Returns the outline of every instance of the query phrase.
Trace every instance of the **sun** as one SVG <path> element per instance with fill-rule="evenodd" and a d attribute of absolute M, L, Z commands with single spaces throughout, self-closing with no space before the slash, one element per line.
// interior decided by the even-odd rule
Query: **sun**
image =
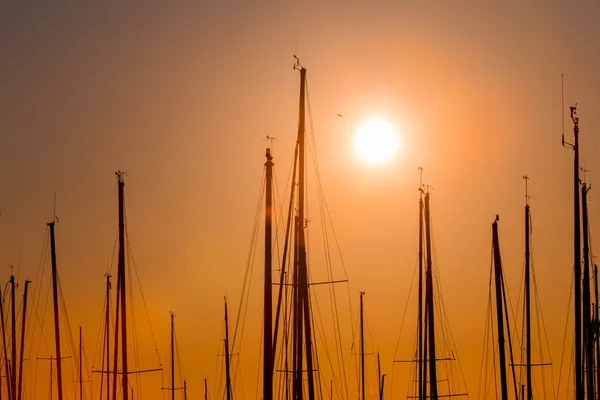
<path fill-rule="evenodd" d="M 379 164 L 384 163 L 392 159 L 398 150 L 399 143 L 399 139 L 392 124 L 382 120 L 371 120 L 363 125 L 358 129 L 354 138 L 354 148 L 360 159 L 367 163 L 374 164 Z"/>

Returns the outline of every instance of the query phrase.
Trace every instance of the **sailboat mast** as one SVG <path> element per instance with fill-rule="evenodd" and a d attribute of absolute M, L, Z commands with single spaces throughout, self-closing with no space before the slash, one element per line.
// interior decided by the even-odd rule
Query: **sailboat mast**
<path fill-rule="evenodd" d="M 526 317 L 526 378 L 527 400 L 532 400 L 533 397 L 532 392 L 532 373 L 531 368 L 532 364 L 531 355 L 531 319 L 530 280 L 530 207 L 528 203 L 527 182 L 529 177 L 525 176 L 524 177 L 526 184 L 526 195 L 525 218 L 525 295 Z"/>
<path fill-rule="evenodd" d="M 79 400 L 83 400 L 83 381 L 82 376 L 83 378 L 82 369 L 82 328 L 83 327 L 79 326 Z"/>
<path fill-rule="evenodd" d="M 426 313 L 428 329 L 429 368 L 430 380 L 430 398 L 437 400 L 438 396 L 437 389 L 436 351 L 435 342 L 434 308 L 433 285 L 432 266 L 430 222 L 429 193 L 428 191 L 425 195 L 425 223 L 427 252 L 426 265 L 426 303 L 427 311 Z"/>
<path fill-rule="evenodd" d="M 7 381 L 7 386 L 8 398 L 12 400 L 12 393 L 10 381 L 10 366 L 9 362 L 6 341 L 6 331 L 4 313 L 3 300 L 1 299 L 2 293 L 0 289 L 0 314 L 2 333 L 2 341 L 4 357 L 5 372 Z"/>
<path fill-rule="evenodd" d="M 48 223 L 50 230 L 51 251 L 52 271 L 52 281 L 53 293 L 54 315 L 55 339 L 57 358 L 56 356 L 57 374 L 58 400 L 63 400 L 62 383 L 62 371 L 61 362 L 60 339 L 59 318 L 58 295 L 58 288 L 57 265 L 56 259 L 55 236 L 54 228 L 55 226 L 55 221 Z"/>
<path fill-rule="evenodd" d="M 175 374 L 174 353 L 174 313 L 171 313 L 171 387 L 172 397 L 171 395 L 172 400 L 175 400 Z"/>
<path fill-rule="evenodd" d="M 301 80 L 299 111 L 298 140 L 299 152 L 299 163 L 298 192 L 299 196 L 298 213 L 299 234 L 296 239 L 298 242 L 298 277 L 299 307 L 302 311 L 300 315 L 300 323 L 297 329 L 301 329 L 304 324 L 304 338 L 308 387 L 308 400 L 314 400 L 315 396 L 313 369 L 312 340 L 311 318 L 310 314 L 308 284 L 308 277 L 304 228 L 305 214 L 304 216 L 305 203 L 305 102 L 306 80 L 306 69 L 298 63 L 294 67 L 300 70 Z M 300 365 L 300 378 L 302 369 Z"/>
<path fill-rule="evenodd" d="M 266 199 L 265 210 L 265 248 L 264 281 L 264 316 L 263 321 L 264 325 L 263 332 L 263 400 L 272 400 L 273 396 L 273 359 L 272 306 L 272 204 L 272 187 L 273 165 L 270 148 L 266 148 L 266 155 L 267 160 L 265 164 L 266 170 L 266 191 L 265 195 Z"/>
<path fill-rule="evenodd" d="M 27 309 L 28 287 L 31 282 L 32 281 L 26 280 L 25 283 L 23 304 L 22 323 L 21 336 L 19 364 L 18 394 L 18 400 L 22 400 L 22 386 L 23 384 L 22 379 L 23 365 L 25 337 L 26 315 Z"/>
<path fill-rule="evenodd" d="M 110 291 L 111 285 L 110 281 L 111 275 L 107 273 L 106 276 L 106 300 L 105 329 L 106 363 L 106 371 L 108 372 L 110 367 Z M 110 374 L 106 373 L 106 400 L 110 400 Z"/>
<path fill-rule="evenodd" d="M 15 293 L 15 279 L 12 274 L 10 278 L 11 290 L 11 331 L 12 335 L 11 352 L 12 352 L 11 359 L 11 382 L 13 397 L 13 399 L 16 399 L 17 389 L 17 365 L 16 356 L 17 352 L 16 331 L 16 316 Z"/>
<path fill-rule="evenodd" d="M 580 237 L 581 233 L 580 220 L 580 208 L 579 187 L 580 183 L 579 176 L 579 136 L 578 117 L 576 114 L 576 107 L 570 107 L 571 113 L 571 118 L 574 124 L 573 130 L 574 136 L 574 142 L 572 146 L 574 151 L 574 178 L 573 182 L 574 192 L 574 297 L 575 315 L 574 313 L 575 331 L 574 337 L 575 343 L 575 382 L 576 400 L 584 400 L 584 383 L 582 371 L 583 364 L 582 357 L 582 313 L 581 306 L 582 302 L 581 295 L 581 248 Z"/>
<path fill-rule="evenodd" d="M 118 266 L 119 281 L 120 285 L 118 289 L 120 293 L 121 319 L 122 363 L 122 386 L 123 400 L 128 400 L 129 393 L 128 376 L 127 343 L 126 314 L 126 289 L 125 256 L 125 238 L 124 215 L 124 183 L 123 178 L 124 174 L 120 171 L 117 171 L 118 189 L 119 215 L 119 243 Z"/>
<path fill-rule="evenodd" d="M 583 248 L 583 326 L 584 330 L 583 334 L 585 350 L 585 366 L 587 389 L 587 394 L 589 399 L 595 398 L 594 393 L 594 374 L 593 351 L 593 344 L 594 336 L 592 328 L 591 315 L 590 271 L 589 268 L 590 262 L 589 251 L 588 228 L 587 201 L 587 193 L 589 189 L 584 182 L 581 187 L 582 210 Z"/>
<path fill-rule="evenodd" d="M 598 292 L 598 269 L 596 264 L 594 264 L 594 284 L 595 304 L 595 308 L 594 325 L 596 334 L 595 338 L 596 338 L 595 342 L 596 350 L 595 354 L 596 356 L 595 364 L 596 376 L 596 390 L 600 392 L 600 332 L 599 307 L 598 303 L 599 299 Z"/>
<path fill-rule="evenodd" d="M 502 282 L 503 278 L 502 273 L 502 266 L 500 252 L 498 232 L 498 222 L 499 218 L 498 215 L 492 225 L 493 239 L 494 271 L 496 294 L 496 304 L 497 316 L 498 332 L 499 354 L 502 400 L 508 400 L 508 395 L 505 350 L 504 327 L 503 307 L 502 298 L 502 290 L 503 286 Z"/>
<path fill-rule="evenodd" d="M 232 400 L 231 386 L 230 371 L 230 365 L 229 342 L 228 321 L 227 302 L 225 298 L 224 308 L 225 312 L 225 339 L 224 343 L 225 347 L 225 355 L 226 377 L 226 400 Z"/>
<path fill-rule="evenodd" d="M 419 190 L 420 194 L 419 207 L 419 256 L 418 254 L 419 262 L 419 266 L 418 307 L 418 330 L 417 347 L 418 345 L 417 353 L 418 361 L 417 359 L 418 377 L 418 400 L 424 400 L 423 367 L 424 369 L 423 358 L 424 357 L 423 350 L 423 211 L 424 213 L 422 182 L 421 182 Z M 419 167 L 421 171 L 423 170 Z"/>
<path fill-rule="evenodd" d="M 360 294 L 360 346 L 361 368 L 361 391 L 362 397 L 360 399 L 365 400 L 365 362 L 364 358 L 365 354 L 364 343 L 364 320 L 363 297 L 365 293 L 361 291 Z"/>

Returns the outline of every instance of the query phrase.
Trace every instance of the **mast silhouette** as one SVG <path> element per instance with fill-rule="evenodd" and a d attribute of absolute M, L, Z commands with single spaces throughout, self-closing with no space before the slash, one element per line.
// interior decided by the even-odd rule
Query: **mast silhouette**
<path fill-rule="evenodd" d="M 533 400 L 532 387 L 532 373 L 531 369 L 532 365 L 531 354 L 531 311 L 530 307 L 531 303 L 530 296 L 530 218 L 530 207 L 528 201 L 527 185 L 528 177 L 524 176 L 526 187 L 525 224 L 525 294 L 526 316 L 526 384 L 527 400 Z"/>
<path fill-rule="evenodd" d="M 306 70 L 297 59 L 294 68 L 300 70 L 300 85 L 299 118 L 297 143 L 298 147 L 298 208 L 296 222 L 295 250 L 296 270 L 296 293 L 294 324 L 295 355 L 295 376 L 293 388 L 293 399 L 298 400 L 303 399 L 303 347 L 306 358 L 306 368 L 308 385 L 308 400 L 315 400 L 314 375 L 312 345 L 312 334 L 309 302 L 308 281 L 305 234 L 304 230 L 305 218 L 305 108 Z"/>
<path fill-rule="evenodd" d="M 126 316 L 126 282 L 125 259 L 125 238 L 124 215 L 124 180 L 123 182 L 124 172 L 117 171 L 119 212 L 119 243 L 118 266 L 118 275 L 117 284 L 119 295 L 117 308 L 120 304 L 121 330 L 121 342 L 122 346 L 121 350 L 122 368 L 122 386 L 123 400 L 128 400 L 129 393 L 128 376 L 127 341 Z M 117 340 L 114 346 L 118 346 Z M 116 399 L 116 393 L 114 395 Z M 116 375 L 116 367 L 115 372 Z"/>
<path fill-rule="evenodd" d="M 424 210 L 422 176 L 423 169 L 419 167 L 420 174 L 419 197 L 419 250 L 418 259 L 419 266 L 418 277 L 419 281 L 418 292 L 418 307 L 417 348 L 418 388 L 418 400 L 425 400 L 424 394 L 426 389 L 425 385 L 424 372 L 425 365 L 423 361 L 424 354 L 423 351 L 423 216 Z"/>
<path fill-rule="evenodd" d="M 225 318 L 225 338 L 224 342 L 225 352 L 226 379 L 226 400 L 232 400 L 231 382 L 230 371 L 230 362 L 229 341 L 228 320 L 227 301 L 225 297 L 224 305 L 225 315 L 224 320 Z"/>
<path fill-rule="evenodd" d="M 361 368 L 361 393 L 362 395 L 360 399 L 365 400 L 365 361 L 364 356 L 365 356 L 364 333 L 364 320 L 363 297 L 365 293 L 361 291 L 360 294 L 360 346 Z"/>
<path fill-rule="evenodd" d="M 4 357 L 5 372 L 7 381 L 7 388 L 8 398 L 11 400 L 13 399 L 12 395 L 10 375 L 10 364 L 8 358 L 7 346 L 6 341 L 6 327 L 4 311 L 4 306 L 3 308 L 4 301 L 1 297 L 4 291 L 0 290 L 0 316 L 2 332 L 2 341 Z"/>
<path fill-rule="evenodd" d="M 54 230 L 55 226 L 55 220 L 47 224 L 50 229 L 51 253 L 52 267 L 52 283 L 53 293 L 54 315 L 55 338 L 56 352 L 57 378 L 58 396 L 58 400 L 62 400 L 63 398 L 62 378 L 61 355 L 60 338 L 59 317 L 58 294 L 58 283 L 55 240 L 55 234 Z"/>
<path fill-rule="evenodd" d="M 438 398 L 437 376 L 436 361 L 435 331 L 434 318 L 434 304 L 432 268 L 431 243 L 430 224 L 429 192 L 425 193 L 425 214 L 426 248 L 427 255 L 426 260 L 426 292 L 425 299 L 427 331 L 427 346 L 429 353 L 430 398 L 437 400 Z"/>
<path fill-rule="evenodd" d="M 266 169 L 265 218 L 265 244 L 264 277 L 264 316 L 263 321 L 264 325 L 263 330 L 263 400 L 272 400 L 273 396 L 273 386 L 274 344 L 272 328 L 273 319 L 272 312 L 272 187 L 273 165 L 270 148 L 266 148 L 266 155 L 267 160 L 265 164 Z"/>
<path fill-rule="evenodd" d="M 32 281 L 26 280 L 25 283 L 23 303 L 22 323 L 21 334 L 20 352 L 19 363 L 18 391 L 18 400 L 22 400 L 22 384 L 23 386 L 22 377 L 23 367 L 25 336 L 26 317 L 27 307 L 28 291 L 28 287 L 31 282 Z"/>
<path fill-rule="evenodd" d="M 574 337 L 575 355 L 574 366 L 575 373 L 574 378 L 575 396 L 575 400 L 584 400 L 584 381 L 582 371 L 583 364 L 582 353 L 582 312 L 581 307 L 582 303 L 581 286 L 581 243 L 580 208 L 579 187 L 580 183 L 579 174 L 579 134 L 578 117 L 576 111 L 576 106 L 570 107 L 571 118 L 573 122 L 574 143 L 572 144 L 565 142 L 563 133 L 562 142 L 563 146 L 568 145 L 572 147 L 574 151 L 574 162 L 573 171 L 574 175 L 573 184 L 573 193 L 574 201 L 573 205 L 574 219 L 574 309 L 574 323 L 575 327 Z"/>
<path fill-rule="evenodd" d="M 590 265 L 588 230 L 587 197 L 588 188 L 585 182 L 581 186 L 582 225 L 583 233 L 583 340 L 585 351 L 585 357 L 584 359 L 586 376 L 587 392 L 587 397 L 591 400 L 595 398 L 594 382 L 595 384 L 594 373 L 593 349 L 594 333 L 592 328 L 591 309 L 590 276 L 589 264 Z"/>
<path fill-rule="evenodd" d="M 498 335 L 500 371 L 502 400 L 508 400 L 508 391 L 506 367 L 505 340 L 504 335 L 504 328 L 503 305 L 502 299 L 503 279 L 502 266 L 499 243 L 498 230 L 498 222 L 499 218 L 498 215 L 492 225 L 493 239 L 494 269 L 495 286 L 498 333 Z"/>
<path fill-rule="evenodd" d="M 10 380 L 12 388 L 12 395 L 14 400 L 16 400 L 17 390 L 17 360 L 16 356 L 17 352 L 16 329 L 16 316 L 15 293 L 15 285 L 16 287 L 15 279 L 12 274 L 10 278 L 11 292 L 11 337 L 12 335 L 11 344 L 11 375 Z"/>
<path fill-rule="evenodd" d="M 174 313 L 171 313 L 171 396 L 172 400 L 175 400 L 175 372 L 174 353 L 175 355 L 174 346 Z"/>

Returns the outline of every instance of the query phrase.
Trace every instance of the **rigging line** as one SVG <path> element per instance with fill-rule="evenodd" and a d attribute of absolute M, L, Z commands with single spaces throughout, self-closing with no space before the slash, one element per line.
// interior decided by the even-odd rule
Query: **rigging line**
<path fill-rule="evenodd" d="M 443 299 L 442 287 L 440 282 L 441 280 L 437 265 L 439 265 L 437 253 L 437 249 L 435 239 L 435 235 L 431 233 L 431 240 L 433 252 L 433 256 L 436 268 L 431 272 L 437 272 L 435 275 L 436 291 L 439 293 L 438 298 L 442 312 L 442 320 L 445 324 L 446 329 L 448 330 L 449 344 L 452 348 L 453 353 L 459 368 L 465 391 L 467 391 L 467 385 L 458 354 L 458 349 L 454 340 L 449 320 L 447 317 L 447 313 Z M 434 232 L 434 219 L 430 214 L 430 231 Z"/>
<path fill-rule="evenodd" d="M 573 293 L 573 289 L 571 289 L 569 293 L 569 299 L 567 309 L 567 316 L 565 320 L 565 326 L 563 338 L 563 343 L 561 355 L 561 359 L 559 371 L 559 375 L 558 384 L 556 392 L 560 396 L 560 388 L 562 376 L 563 368 L 564 355 L 566 350 L 566 344 L 567 334 L 569 323 L 570 312 L 571 308 L 571 304 Z M 574 277 L 571 273 L 571 284 L 569 287 L 573 288 L 573 283 Z M 569 362 L 569 366 L 573 358 L 573 351 L 571 348 L 571 357 Z M 566 379 L 568 383 L 571 379 Z"/>
<path fill-rule="evenodd" d="M 342 370 L 342 376 L 344 379 L 344 386 L 347 392 L 347 386 L 344 358 L 342 347 L 341 328 L 339 320 L 339 314 L 335 286 L 330 284 L 329 288 L 330 302 L 334 311 L 334 329 L 336 333 L 335 339 L 336 351 L 339 359 L 341 357 L 341 363 L 338 363 L 338 368 L 341 364 Z M 328 277 L 330 281 L 334 280 L 331 258 L 331 254 L 329 250 L 329 241 L 327 233 L 327 229 L 325 215 L 325 211 L 323 207 L 323 202 L 320 200 L 319 205 L 321 217 L 321 226 L 323 233 L 323 237 L 326 259 L 326 266 Z M 324 196 L 319 180 L 318 190 L 320 199 L 322 200 Z"/>
<path fill-rule="evenodd" d="M 242 293 L 238 309 L 238 314 L 236 320 L 232 344 L 232 348 L 235 346 L 238 332 L 240 325 L 240 319 L 243 313 L 242 312 L 243 305 L 246 300 L 246 293 L 249 289 L 250 283 L 252 278 L 253 263 L 255 255 L 257 243 L 257 237 L 259 226 L 259 222 L 261 214 L 261 208 L 264 196 L 265 180 L 265 174 L 263 174 L 259 191 L 259 197 L 256 208 L 252 231 L 251 240 L 246 263 L 246 268 L 243 281 Z"/>
<path fill-rule="evenodd" d="M 132 251 L 132 247 L 130 243 L 127 223 L 125 223 L 125 235 L 127 252 L 128 258 L 130 262 L 128 263 L 130 275 L 132 267 L 137 281 L 140 294 L 146 315 L 152 338 L 159 364 L 162 368 L 162 362 L 158 348 L 156 338 L 154 331 L 150 322 L 151 320 L 149 314 L 147 305 L 144 294 L 142 288 L 136 261 Z M 132 284 L 132 279 L 130 279 L 130 290 L 132 290 L 131 286 Z M 133 301 L 133 297 L 134 296 L 130 295 L 131 301 Z M 124 213 L 126 218 L 126 210 Z"/>
<path fill-rule="evenodd" d="M 316 297 L 313 293 L 309 293 L 309 300 L 310 314 L 312 322 L 313 337 L 321 339 L 321 341 L 325 349 L 326 356 L 333 376 L 335 377 L 335 373 L 333 367 L 333 362 L 332 362 L 328 344 L 325 335 L 325 330 L 321 313 L 318 302 L 316 301 Z M 313 344 L 315 355 L 317 350 L 317 340 L 315 340 Z M 318 365 L 318 357 L 314 357 L 317 362 Z M 315 311 L 313 307 L 316 307 L 316 313 Z M 320 326 L 320 330 L 316 329 Z M 307 373 L 311 373 L 310 371 Z"/>
<path fill-rule="evenodd" d="M 331 255 L 329 249 L 329 242 L 327 232 L 325 215 L 329 216 L 329 221 L 331 229 L 338 252 L 339 257 L 344 271 L 345 277 L 348 278 L 348 274 L 344 263 L 336 233 L 331 217 L 324 192 L 317 159 L 317 152 L 316 139 L 314 133 L 314 129 L 310 96 L 307 82 L 307 97 L 310 131 L 314 149 L 312 153 L 313 164 L 315 169 L 319 201 L 319 205 L 321 210 L 323 230 L 326 242 L 327 242 L 326 255 L 331 272 L 331 276 L 330 280 L 333 280 L 333 271 L 331 267 Z M 336 305 L 335 307 L 337 327 L 340 344 L 339 354 L 341 355 L 343 361 L 343 353 L 341 349 L 341 328 L 339 322 L 339 312 L 337 306 L 336 292 L 334 287 L 332 290 L 334 300 Z M 349 285 L 347 288 L 349 299 L 350 312 L 352 313 Z M 345 363 L 342 362 L 343 373 L 344 379 L 346 376 L 345 367 Z M 348 396 L 348 386 L 347 381 L 343 380 L 345 385 Z M 354 328 L 352 325 L 352 333 L 354 336 Z"/>
<path fill-rule="evenodd" d="M 543 331 L 544 336 L 549 359 L 550 359 L 552 391 L 553 397 L 557 396 L 554 390 L 554 380 L 553 373 L 554 369 L 553 367 L 546 327 L 544 321 L 542 308 L 542 304 L 539 298 L 539 295 L 536 277 L 535 270 L 533 266 L 533 260 L 532 258 L 531 266 L 534 288 L 534 296 L 536 305 L 537 313 L 538 335 L 539 346 L 541 362 L 543 365 L 545 362 L 543 356 L 542 345 L 542 341 L 540 336 L 542 331 Z M 542 367 L 542 374 L 544 393 L 544 398 L 546 398 L 546 387 L 544 374 L 544 370 Z"/>
<path fill-rule="evenodd" d="M 256 249 L 258 242 L 258 232 L 263 200 L 265 193 L 266 174 L 263 175 L 259 197 L 256 209 L 252 236 L 251 241 L 251 246 L 249 251 L 244 280 L 235 327 L 233 341 L 231 347 L 233 349 L 237 343 L 238 329 L 240 330 L 240 342 L 242 339 L 245 326 L 247 310 L 248 309 L 250 289 L 253 275 L 254 261 L 256 253 Z M 232 390 L 236 383 L 240 363 L 238 358 L 236 365 L 232 382 Z M 241 387 L 242 397 L 244 388 L 242 379 Z"/>

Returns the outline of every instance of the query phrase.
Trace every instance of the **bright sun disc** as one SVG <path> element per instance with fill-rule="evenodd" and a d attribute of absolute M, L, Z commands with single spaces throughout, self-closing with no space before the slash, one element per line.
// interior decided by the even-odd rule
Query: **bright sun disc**
<path fill-rule="evenodd" d="M 375 164 L 383 163 L 390 160 L 395 154 L 398 148 L 399 140 L 397 135 L 392 125 L 384 121 L 378 120 L 373 120 L 368 122 L 359 128 L 354 138 L 354 148 L 359 157 L 365 162 Z"/>

